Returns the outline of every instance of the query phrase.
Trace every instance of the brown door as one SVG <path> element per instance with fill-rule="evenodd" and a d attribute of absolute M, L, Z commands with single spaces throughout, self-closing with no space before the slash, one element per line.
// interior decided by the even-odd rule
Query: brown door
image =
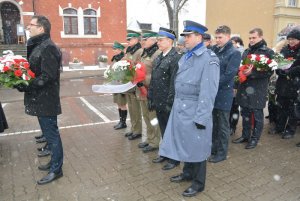
<path fill-rule="evenodd" d="M 2 26 L 4 37 L 4 43 L 7 44 L 17 44 L 18 40 L 17 35 L 17 24 L 20 24 L 20 13 L 17 7 L 13 4 L 8 2 L 5 2 L 1 4 L 1 12 L 2 22 Z"/>

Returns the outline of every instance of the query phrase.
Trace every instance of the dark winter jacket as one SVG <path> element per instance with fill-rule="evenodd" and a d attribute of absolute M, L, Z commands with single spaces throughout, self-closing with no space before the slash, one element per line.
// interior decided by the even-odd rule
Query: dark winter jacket
<path fill-rule="evenodd" d="M 174 99 L 175 93 L 174 82 L 176 73 L 178 69 L 178 62 L 181 57 L 176 51 L 173 47 L 168 54 L 164 56 L 162 52 L 154 61 L 153 64 L 153 68 L 148 93 L 148 99 L 152 101 L 154 105 L 156 111 L 165 112 L 170 112 Z"/>
<path fill-rule="evenodd" d="M 246 81 L 240 84 L 239 84 L 236 97 L 237 103 L 242 107 L 246 107 L 252 109 L 262 109 L 265 107 L 268 95 L 268 88 L 269 80 L 272 74 L 272 71 L 261 71 L 259 72 L 254 68 L 249 76 L 248 76 Z M 246 58 L 249 54 L 262 54 L 272 59 L 274 55 L 274 51 L 267 47 L 267 43 L 263 40 L 245 50 L 242 56 L 242 60 Z"/>
<path fill-rule="evenodd" d="M 124 52 L 120 52 L 122 53 L 113 56 L 111 60 L 113 62 L 117 62 L 121 60 L 125 55 Z"/>
<path fill-rule="evenodd" d="M 276 88 L 275 93 L 279 96 L 289 98 L 293 98 L 293 99 L 297 97 L 297 91 L 299 87 L 300 69 L 300 44 L 295 48 L 290 48 L 289 45 L 285 46 L 282 50 L 281 53 L 285 58 L 289 58 L 291 57 L 295 59 L 296 59 L 292 65 L 288 70 L 279 70 L 281 69 L 276 70 L 278 77 L 276 84 Z"/>
<path fill-rule="evenodd" d="M 220 48 L 216 46 L 213 46 L 212 51 L 214 51 L 218 57 L 220 61 L 220 76 L 218 92 L 215 101 L 214 108 L 217 109 L 226 111 L 230 111 L 231 109 L 233 97 L 233 92 L 234 78 L 237 73 L 241 60 L 241 55 L 239 51 L 232 45 L 231 41 L 230 41 L 222 47 Z"/>
<path fill-rule="evenodd" d="M 61 54 L 60 50 L 57 47 L 52 41 L 49 34 L 40 34 L 29 39 L 27 46 L 27 57 L 30 64 L 31 70 L 35 73 L 36 77 L 30 84 L 26 91 L 24 96 L 25 112 L 30 115 L 37 116 L 55 116 L 61 114 L 61 108 L 59 92 L 60 92 L 60 76 Z"/>

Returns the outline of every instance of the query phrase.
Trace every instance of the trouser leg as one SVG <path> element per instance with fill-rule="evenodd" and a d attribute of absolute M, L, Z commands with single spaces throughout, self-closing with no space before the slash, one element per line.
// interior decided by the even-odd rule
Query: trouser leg
<path fill-rule="evenodd" d="M 156 112 L 156 113 L 160 129 L 162 138 L 163 138 L 164 134 L 164 132 L 165 132 L 169 117 L 170 113 L 169 112 L 157 111 Z"/>
<path fill-rule="evenodd" d="M 229 118 L 230 112 L 219 110 L 217 110 L 217 122 L 218 120 L 217 135 L 218 137 L 216 147 L 217 152 L 217 156 L 224 158 L 226 158 L 228 150 L 228 144 L 230 133 Z"/>
<path fill-rule="evenodd" d="M 151 121 L 156 118 L 156 114 L 155 111 L 151 111 L 151 112 L 148 110 L 147 101 L 145 100 L 141 101 L 140 102 L 142 111 L 144 120 L 147 127 L 147 133 L 145 137 L 147 137 L 149 145 L 153 147 L 157 147 L 159 146 L 160 136 L 160 131 L 159 126 L 158 124 L 154 125 L 151 124 Z"/>
<path fill-rule="evenodd" d="M 131 131 L 135 134 L 141 134 L 142 132 L 142 121 L 140 105 L 138 100 L 137 99 L 135 94 L 133 93 L 128 93 L 127 95 L 127 99 L 129 112 L 131 124 Z"/>
<path fill-rule="evenodd" d="M 252 111 L 254 115 L 254 126 L 253 133 L 251 139 L 254 139 L 258 141 L 259 140 L 263 130 L 264 120 L 264 114 L 262 109 L 256 109 L 252 110 Z"/>
<path fill-rule="evenodd" d="M 193 173 L 192 188 L 196 190 L 200 190 L 203 191 L 205 187 L 206 175 L 206 160 L 201 162 L 192 163 L 193 167 Z"/>
<path fill-rule="evenodd" d="M 62 171 L 63 159 L 63 149 L 61 140 L 57 124 L 57 116 L 47 117 L 40 117 L 41 116 L 38 117 L 41 129 L 43 133 L 47 140 L 48 145 L 51 152 L 50 169 L 49 173 L 50 172 L 59 173 Z"/>
<path fill-rule="evenodd" d="M 278 119 L 276 123 L 276 131 L 279 132 L 283 132 L 285 129 L 288 117 L 288 100 L 286 98 L 279 96 L 277 98 L 277 107 Z"/>
<path fill-rule="evenodd" d="M 238 124 L 239 118 L 239 106 L 236 101 L 236 98 L 234 97 L 231 110 L 230 113 L 230 127 L 233 131 L 234 132 L 235 132 L 237 124 Z"/>
<path fill-rule="evenodd" d="M 218 133 L 218 129 L 219 125 L 217 113 L 216 109 L 213 109 L 213 125 L 212 140 L 212 144 L 211 153 L 212 155 L 216 155 L 217 153 L 218 140 L 219 138 Z"/>
<path fill-rule="evenodd" d="M 252 114 L 250 109 L 245 107 L 242 107 L 241 111 L 242 121 L 242 137 L 246 139 L 250 139 L 251 131 L 251 122 Z"/>

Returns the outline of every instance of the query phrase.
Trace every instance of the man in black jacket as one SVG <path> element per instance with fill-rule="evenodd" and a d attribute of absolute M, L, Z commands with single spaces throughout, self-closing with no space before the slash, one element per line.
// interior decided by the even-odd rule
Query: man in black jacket
<path fill-rule="evenodd" d="M 250 149 L 255 148 L 260 138 L 263 129 L 264 119 L 263 109 L 265 108 L 267 97 L 269 79 L 272 73 L 272 70 L 266 71 L 257 71 L 254 67 L 251 72 L 247 77 L 247 80 L 240 84 L 238 88 L 236 97 L 238 104 L 242 107 L 241 114 L 243 118 L 242 124 L 243 128 L 241 137 L 233 141 L 233 143 L 239 143 L 248 142 L 245 148 Z M 245 50 L 242 56 L 243 61 L 248 55 L 253 54 L 264 55 L 272 60 L 274 53 L 268 46 L 263 38 L 263 31 L 259 28 L 253 28 L 249 33 L 249 48 Z M 254 126 L 253 131 L 251 136 L 252 119 L 254 119 Z"/>
<path fill-rule="evenodd" d="M 162 53 L 154 60 L 152 74 L 148 94 L 148 100 L 149 110 L 155 110 L 160 128 L 162 137 L 162 139 L 166 128 L 170 113 L 173 103 L 175 91 L 174 86 L 174 81 L 176 73 L 178 69 L 178 62 L 181 57 L 172 46 L 173 42 L 176 38 L 174 31 L 161 27 L 159 31 L 158 46 Z M 169 162 L 162 168 L 165 170 L 173 169 L 175 167 L 179 164 L 179 161 L 169 159 Z M 164 157 L 159 157 L 153 160 L 154 163 L 160 163 L 167 159 Z"/>
<path fill-rule="evenodd" d="M 19 85 L 15 87 L 21 92 L 25 92 L 24 99 L 25 111 L 28 115 L 37 116 L 43 135 L 45 136 L 49 147 L 52 153 L 50 162 L 48 164 L 38 166 L 39 170 L 48 171 L 48 174 L 36 183 L 41 184 L 39 185 L 48 183 L 63 176 L 62 168 L 63 162 L 63 148 L 57 124 L 57 115 L 61 114 L 61 108 L 59 92 L 60 90 L 60 75 L 61 53 L 57 46 L 51 41 L 50 36 L 51 24 L 47 18 L 43 16 L 33 16 L 28 28 L 31 37 L 28 41 L 27 46 L 27 56 L 31 69 L 35 74 L 36 78 L 28 85 Z"/>

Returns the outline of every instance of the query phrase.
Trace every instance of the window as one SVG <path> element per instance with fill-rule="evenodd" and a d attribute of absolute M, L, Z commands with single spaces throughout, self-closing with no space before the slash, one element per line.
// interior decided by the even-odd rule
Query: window
<path fill-rule="evenodd" d="M 63 10 L 64 28 L 64 33 L 70 35 L 77 35 L 78 33 L 78 21 L 77 10 L 70 8 L 68 8 Z"/>
<path fill-rule="evenodd" d="M 91 9 L 87 9 L 83 11 L 84 23 L 84 34 L 87 35 L 96 35 L 97 33 L 97 12 L 95 10 Z"/>
<path fill-rule="evenodd" d="M 288 7 L 297 7 L 297 0 L 288 0 Z"/>
<path fill-rule="evenodd" d="M 94 9 L 89 3 L 87 8 L 83 9 L 81 8 L 83 7 L 74 8 L 70 2 L 67 7 L 63 8 L 59 6 L 59 14 L 62 18 L 63 22 L 63 26 L 61 31 L 60 32 L 62 38 L 101 38 L 101 31 L 99 25 L 99 21 L 98 21 L 101 15 L 100 8 Z"/>

